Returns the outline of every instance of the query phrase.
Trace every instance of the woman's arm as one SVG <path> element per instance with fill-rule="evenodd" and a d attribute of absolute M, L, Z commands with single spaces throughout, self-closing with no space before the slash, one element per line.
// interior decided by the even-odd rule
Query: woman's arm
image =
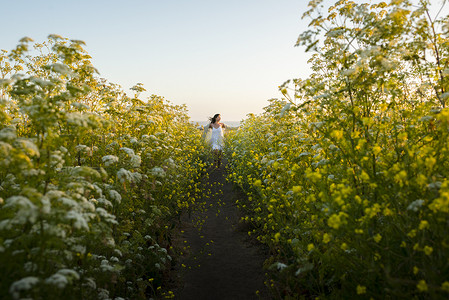
<path fill-rule="evenodd" d="M 202 127 L 204 128 L 202 136 L 202 139 L 205 140 L 207 136 L 207 134 L 210 128 L 211 128 L 211 124 L 208 125 L 210 126 L 206 126 Z"/>

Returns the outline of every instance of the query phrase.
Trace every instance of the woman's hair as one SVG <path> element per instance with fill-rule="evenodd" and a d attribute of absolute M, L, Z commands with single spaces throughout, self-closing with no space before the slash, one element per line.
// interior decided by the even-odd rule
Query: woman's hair
<path fill-rule="evenodd" d="M 209 119 L 211 123 L 215 123 L 217 118 L 219 118 L 217 117 L 221 115 L 220 114 L 216 114 L 211 118 L 209 118 Z"/>

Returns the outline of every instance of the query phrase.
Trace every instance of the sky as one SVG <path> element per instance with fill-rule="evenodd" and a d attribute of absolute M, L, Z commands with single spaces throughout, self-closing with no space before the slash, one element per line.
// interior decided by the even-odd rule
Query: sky
<path fill-rule="evenodd" d="M 249 113 L 260 113 L 267 104 L 268 99 L 282 97 L 277 87 L 290 78 L 305 78 L 311 73 L 306 61 L 311 57 L 300 47 L 294 47 L 298 35 L 307 28 L 309 20 L 302 20 L 301 16 L 307 9 L 308 0 L 129 0 L 125 1 L 109 0 L 47 0 L 43 1 L 29 0 L 0 0 L 1 16 L 3 28 L 0 32 L 0 49 L 12 50 L 23 36 L 28 36 L 39 42 L 45 41 L 49 34 L 58 34 L 66 38 L 83 40 L 95 66 L 103 77 L 109 81 L 120 85 L 131 94 L 129 88 L 138 83 L 142 83 L 147 91 L 140 96 L 144 98 L 152 94 L 162 96 L 174 104 L 186 104 L 192 121 L 204 121 L 216 113 L 221 113 L 223 121 L 240 121 Z"/>

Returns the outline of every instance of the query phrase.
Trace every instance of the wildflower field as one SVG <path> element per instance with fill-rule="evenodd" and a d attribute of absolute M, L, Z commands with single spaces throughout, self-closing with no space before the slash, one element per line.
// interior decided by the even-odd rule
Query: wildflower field
<path fill-rule="evenodd" d="M 308 79 L 288 81 L 280 87 L 284 99 L 272 99 L 262 114 L 248 116 L 239 130 L 228 139 L 229 178 L 247 192 L 249 199 L 239 204 L 248 214 L 243 220 L 253 225 L 250 234 L 269 246 L 273 254 L 267 265 L 274 277 L 271 287 L 275 297 L 290 299 L 307 298 L 372 298 L 376 299 L 449 298 L 449 111 L 447 101 L 449 95 L 448 18 L 430 16 L 427 0 L 413 5 L 407 1 L 373 4 L 359 4 L 344 0 L 338 2 L 323 14 L 317 14 L 319 1 L 310 1 L 311 9 L 305 15 L 312 18 L 310 30 L 301 34 L 297 44 L 315 52 L 309 62 L 313 72 Z"/>
<path fill-rule="evenodd" d="M 161 97 L 154 95 L 144 102 L 137 97 L 144 89 L 139 83 L 133 88 L 135 97 L 128 97 L 121 88 L 99 77 L 83 47 L 83 42 L 52 35 L 46 43 L 34 43 L 28 38 L 23 38 L 15 50 L 2 52 L 0 58 L 1 83 L 0 138 L 0 266 L 4 275 L 0 281 L 0 299 L 144 299 L 164 293 L 161 287 L 167 272 L 171 267 L 173 254 L 172 241 L 173 229 L 182 211 L 190 209 L 200 191 L 198 187 L 200 177 L 204 171 L 202 160 L 204 146 L 199 139 L 200 133 L 189 122 L 185 106 L 172 105 Z"/>
<path fill-rule="evenodd" d="M 312 72 L 308 78 L 289 80 L 279 87 L 282 98 L 269 100 L 262 114 L 248 116 L 238 129 L 229 130 L 226 137 L 227 178 L 247 194 L 247 198 L 238 200 L 237 204 L 245 214 L 241 221 L 247 223 L 250 235 L 269 248 L 270 258 L 264 263 L 270 277 L 267 281 L 274 299 L 447 299 L 449 295 L 449 90 L 449 17 L 430 13 L 428 0 L 362 3 L 342 0 L 323 11 L 320 0 L 312 0 L 304 17 L 312 19 L 308 30 L 300 34 L 296 45 L 314 53 L 309 61 Z M 0 299 L 130 299 L 171 298 L 175 296 L 167 287 L 171 271 L 181 253 L 173 246 L 181 214 L 202 206 L 198 201 L 207 193 L 202 182 L 209 170 L 209 150 L 202 140 L 202 132 L 190 123 L 186 107 L 172 104 L 156 94 L 144 100 L 139 95 L 145 90 L 140 83 L 132 87 L 134 96 L 128 96 L 120 87 L 100 77 L 81 41 L 50 35 L 48 41 L 40 43 L 24 37 L 14 50 L 0 52 L 0 268 L 4 275 L 0 281 Z"/>

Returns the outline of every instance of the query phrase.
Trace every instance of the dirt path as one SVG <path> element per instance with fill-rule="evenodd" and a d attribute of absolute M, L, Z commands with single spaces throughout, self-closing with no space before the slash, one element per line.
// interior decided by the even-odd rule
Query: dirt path
<path fill-rule="evenodd" d="M 232 184 L 226 182 L 224 167 L 210 172 L 207 185 L 210 190 L 204 204 L 204 210 L 193 213 L 190 219 L 186 216 L 182 223 L 182 239 L 187 255 L 179 262 L 179 289 L 175 291 L 176 299 L 186 300 L 191 299 L 199 300 L 204 299 L 270 299 L 267 289 L 264 284 L 265 275 L 262 266 L 267 254 L 263 247 L 248 237 L 247 230 L 239 222 L 241 215 L 235 204 L 235 200 L 242 199 L 245 195 L 234 189 Z"/>

